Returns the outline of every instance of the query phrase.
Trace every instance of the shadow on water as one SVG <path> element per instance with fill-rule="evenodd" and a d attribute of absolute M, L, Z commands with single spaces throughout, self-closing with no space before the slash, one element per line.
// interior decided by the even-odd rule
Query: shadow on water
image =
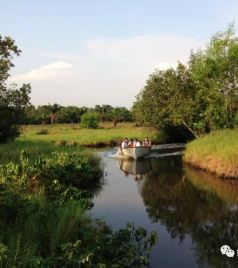
<path fill-rule="evenodd" d="M 132 206 L 130 213 L 141 213 L 141 217 L 147 217 L 151 223 L 144 223 L 150 229 L 156 227 L 159 232 L 159 236 L 166 237 L 161 231 L 168 234 L 167 238 L 159 242 L 158 246 L 151 259 L 151 266 L 172 267 L 171 261 L 175 258 L 177 267 L 238 267 L 238 261 L 237 252 L 238 246 L 238 182 L 232 181 L 224 181 L 204 172 L 195 170 L 188 167 L 184 167 L 180 156 L 172 156 L 161 158 L 150 158 L 137 161 L 125 159 L 116 159 L 105 160 L 107 164 L 108 180 L 110 185 L 108 191 L 114 191 L 112 184 L 117 184 L 118 197 L 120 195 L 120 187 L 121 179 L 127 177 L 128 180 L 121 189 L 124 189 L 121 193 L 124 197 L 127 186 L 128 195 L 135 196 L 132 187 L 136 187 L 145 207 L 137 209 L 135 204 L 133 212 L 133 201 L 128 200 L 128 207 Z M 179 241 L 179 245 L 186 251 L 191 253 L 189 255 L 190 261 L 177 257 L 168 250 L 167 256 L 161 256 L 160 251 L 166 252 L 162 247 L 171 248 L 174 240 Z M 225 244 L 229 245 L 235 252 L 233 259 L 221 254 L 220 247 Z M 117 194 L 112 194 L 116 204 Z M 120 172 L 119 176 L 116 166 L 118 166 Z M 165 258 L 172 259 L 166 263 Z M 146 209 L 146 216 L 142 213 Z M 100 199 L 103 200 L 103 192 Z M 123 221 L 128 222 L 127 217 Z M 130 185 L 133 180 L 134 186 Z M 186 242 L 189 238 L 191 243 Z M 96 206 L 97 208 L 97 200 L 95 200 Z M 120 211 L 120 206 L 116 208 Z"/>

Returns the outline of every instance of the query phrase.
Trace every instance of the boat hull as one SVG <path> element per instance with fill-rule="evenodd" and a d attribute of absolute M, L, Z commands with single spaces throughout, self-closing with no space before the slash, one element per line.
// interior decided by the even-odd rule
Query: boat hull
<path fill-rule="evenodd" d="M 134 159 L 138 159 L 146 155 L 150 152 L 150 147 L 132 147 L 134 148 L 127 147 L 129 148 L 124 148 L 122 149 L 122 153 L 127 156 Z"/>

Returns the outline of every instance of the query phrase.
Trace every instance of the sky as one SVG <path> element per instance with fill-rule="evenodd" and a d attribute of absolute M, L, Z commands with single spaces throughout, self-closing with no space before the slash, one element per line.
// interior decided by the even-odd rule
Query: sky
<path fill-rule="evenodd" d="M 71 105 L 92 107 L 97 104 L 109 104 L 115 106 L 125 106 L 130 108 L 135 100 L 135 96 L 142 90 L 148 77 L 154 70 L 175 67 L 178 61 L 186 63 L 192 50 L 204 48 L 212 35 L 219 31 L 224 31 L 231 22 L 236 24 L 238 13 L 238 0 L 109 0 L 10 0 L 6 1 L 0 0 L 0 35 L 5 36 L 11 36 L 22 51 L 21 56 L 14 60 L 15 66 L 11 71 L 11 77 L 8 83 L 30 83 L 32 87 L 31 102 L 35 105 L 58 103 L 62 105 Z"/>

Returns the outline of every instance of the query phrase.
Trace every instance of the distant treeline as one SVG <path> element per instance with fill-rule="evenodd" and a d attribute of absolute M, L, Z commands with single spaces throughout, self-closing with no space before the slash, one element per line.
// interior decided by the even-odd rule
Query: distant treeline
<path fill-rule="evenodd" d="M 132 116 L 130 111 L 125 107 L 113 107 L 109 105 L 97 105 L 93 108 L 72 106 L 63 106 L 56 104 L 50 104 L 46 105 L 38 106 L 31 105 L 25 108 L 25 116 L 23 124 L 43 124 L 66 123 L 80 123 L 82 115 L 89 113 L 97 113 L 100 121 L 103 122 L 108 121 L 112 121 L 115 127 L 118 122 L 132 121 Z"/>

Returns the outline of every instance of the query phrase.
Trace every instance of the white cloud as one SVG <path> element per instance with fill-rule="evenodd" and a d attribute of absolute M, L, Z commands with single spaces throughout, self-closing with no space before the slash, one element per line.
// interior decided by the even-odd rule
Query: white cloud
<path fill-rule="evenodd" d="M 60 59 L 69 60 L 77 63 L 81 66 L 96 65 L 100 64 L 101 65 L 127 66 L 129 67 L 134 66 L 138 67 L 143 66 L 150 69 L 154 67 L 163 69 L 176 65 L 178 61 L 186 62 L 189 56 L 191 49 L 196 49 L 203 44 L 194 38 L 181 37 L 169 35 L 148 34 L 129 38 L 120 39 L 118 38 L 104 38 L 84 41 L 82 45 L 82 50 L 78 53 L 71 54 L 69 53 L 49 53 L 45 55 Z"/>
<path fill-rule="evenodd" d="M 25 82 L 29 81 L 33 81 L 46 80 L 59 76 L 70 74 L 72 72 L 70 72 L 72 68 L 72 64 L 68 63 L 64 61 L 57 61 L 50 64 L 42 66 L 37 69 L 32 70 L 24 74 L 20 74 L 16 75 L 11 78 L 12 81 L 25 81 Z"/>
<path fill-rule="evenodd" d="M 53 60 L 61 60 L 52 64 L 44 66 L 36 70 L 33 70 L 26 74 L 15 76 L 14 79 L 20 79 L 26 81 L 32 81 L 32 102 L 35 104 L 41 104 L 49 102 L 57 102 L 63 105 L 82 105 L 93 106 L 96 104 L 107 104 L 131 107 L 136 95 L 137 95 L 144 85 L 148 75 L 156 69 L 164 69 L 176 66 L 178 61 L 186 63 L 189 57 L 191 49 L 196 49 L 202 46 L 201 42 L 195 39 L 168 35 L 149 34 L 128 38 L 104 38 L 84 41 L 77 52 L 72 53 L 62 52 L 46 53 L 40 56 L 49 57 Z M 72 71 L 71 76 L 64 76 L 60 75 Z M 71 62 L 74 68 L 71 71 L 72 65 L 66 62 Z M 57 79 L 51 79 L 57 76 Z"/>

